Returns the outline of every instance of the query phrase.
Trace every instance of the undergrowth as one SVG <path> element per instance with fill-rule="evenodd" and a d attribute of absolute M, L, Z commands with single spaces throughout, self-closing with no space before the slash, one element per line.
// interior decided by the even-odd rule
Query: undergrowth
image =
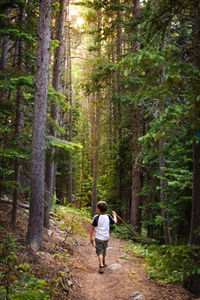
<path fill-rule="evenodd" d="M 116 237 L 119 237 L 128 241 L 131 241 L 136 240 L 132 233 L 123 225 L 121 224 L 117 224 L 117 226 L 112 227 L 112 235 Z"/>
<path fill-rule="evenodd" d="M 81 218 L 83 218 L 88 221 L 90 216 L 88 211 L 84 209 L 77 209 L 69 205 L 65 206 L 58 205 L 54 205 L 52 209 L 52 210 L 58 217 L 59 218 L 55 217 L 53 218 L 60 222 L 59 223 L 59 224 L 62 230 L 66 230 L 68 234 L 82 234 L 83 236 L 85 235 L 85 231 L 82 226 L 82 222 L 77 220 L 76 217 L 77 216 L 81 216 Z"/>
<path fill-rule="evenodd" d="M 152 246 L 147 248 L 145 257 L 148 265 L 148 273 L 151 278 L 155 278 L 157 281 L 164 282 L 177 282 L 182 283 L 183 279 L 191 274 L 196 273 L 200 273 L 200 268 L 195 263 L 195 259 L 197 255 L 199 248 L 195 246 L 189 245 L 170 246 L 166 245 L 160 245 L 162 246 L 155 245 L 157 246 Z"/>
<path fill-rule="evenodd" d="M 12 300 L 10 299 L 21 300 L 25 299 L 28 300 L 43 300 L 50 299 L 49 293 L 45 289 L 46 284 L 45 280 L 43 280 L 36 278 L 31 270 L 31 266 L 27 263 L 21 264 L 16 251 L 24 247 L 17 243 L 16 239 L 12 237 L 10 233 L 6 232 L 2 227 L 0 228 L 3 238 L 0 243 L 0 299 L 4 300 Z"/>
<path fill-rule="evenodd" d="M 91 217 L 90 210 L 88 208 L 84 208 L 80 209 L 74 207 L 73 205 L 67 204 L 66 206 L 58 205 L 53 205 L 52 210 L 53 211 L 56 213 L 68 212 L 78 216 L 80 216 L 87 220 L 91 219 Z"/>
<path fill-rule="evenodd" d="M 143 238 L 141 239 L 136 239 L 133 235 L 127 228 L 120 224 L 113 229 L 112 233 L 113 235 L 124 239 L 128 242 L 130 251 L 138 256 L 140 256 L 144 258 L 147 264 L 147 271 L 150 278 L 154 278 L 156 281 L 166 283 L 173 282 L 182 283 L 184 278 L 194 273 L 200 273 L 200 269 L 195 262 L 196 257 L 199 252 L 199 248 L 195 246 L 189 245 L 170 246 L 166 245 L 157 245 L 155 240 Z"/>

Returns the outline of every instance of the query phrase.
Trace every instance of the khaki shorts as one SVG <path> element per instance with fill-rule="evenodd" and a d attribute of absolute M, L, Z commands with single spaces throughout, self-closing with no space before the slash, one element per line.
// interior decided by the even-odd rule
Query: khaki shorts
<path fill-rule="evenodd" d="M 96 252 L 98 256 L 101 255 L 106 254 L 106 250 L 108 245 L 108 239 L 107 241 L 103 241 L 96 238 L 95 237 L 95 242 Z"/>

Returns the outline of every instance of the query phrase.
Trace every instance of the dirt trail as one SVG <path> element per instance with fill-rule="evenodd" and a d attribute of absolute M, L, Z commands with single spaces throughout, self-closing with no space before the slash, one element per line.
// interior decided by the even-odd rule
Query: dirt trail
<path fill-rule="evenodd" d="M 137 292 L 141 295 L 142 293 L 146 298 L 141 297 L 141 299 L 154 300 L 162 299 L 185 300 L 196 299 L 182 287 L 171 284 L 161 284 L 149 279 L 145 267 L 145 263 L 143 259 L 134 255 L 129 252 L 127 254 L 127 245 L 125 241 L 111 237 L 109 241 L 106 260 L 107 267 L 105 269 L 104 274 L 98 274 L 98 264 L 95 249 L 92 245 L 88 245 L 90 239 L 86 238 L 79 238 L 77 248 L 73 260 L 73 277 L 77 284 L 71 293 L 70 300 L 103 300 L 117 299 L 126 300 L 131 299 L 135 300 L 137 297 L 130 296 L 135 292 Z M 121 267 L 114 270 L 110 268 L 113 264 L 117 264 Z M 85 223 L 87 233 L 89 233 L 89 224 Z"/>
<path fill-rule="evenodd" d="M 33 266 L 33 272 L 37 278 L 45 279 L 49 285 L 57 282 L 50 299 L 89 300 L 108 300 L 112 299 L 131 300 L 137 300 L 137 297 L 130 297 L 135 291 L 144 297 L 139 299 L 154 300 L 191 300 L 196 298 L 184 289 L 179 286 L 171 284 L 159 284 L 152 280 L 148 279 L 145 263 L 143 259 L 127 251 L 128 246 L 125 241 L 111 237 L 108 245 L 106 266 L 104 274 L 98 274 L 98 263 L 94 247 L 89 245 L 89 239 L 82 236 L 77 237 L 72 234 L 67 236 L 74 243 L 65 241 L 66 232 L 60 229 L 57 223 L 52 220 L 50 232 L 45 231 L 44 238 L 44 250 L 39 252 L 30 251 L 29 247 L 25 247 L 16 251 L 19 259 L 18 263 L 27 263 Z M 11 233 L 17 240 L 21 244 L 26 246 L 25 236 L 27 225 L 27 213 L 22 209 L 18 211 L 18 225 L 14 228 L 10 228 L 9 215 L 10 208 L 2 204 L 0 207 L 0 222 L 5 230 Z M 70 255 L 71 261 L 67 270 L 62 257 L 63 250 L 67 250 Z M 89 235 L 90 224 L 79 217 L 76 217 L 78 222 L 80 222 Z M 65 286 L 71 282 L 73 286 L 68 298 L 68 291 L 61 283 L 64 279 Z M 109 267 L 115 264 L 119 264 L 120 268 L 114 270 Z M 70 274 L 64 278 L 60 274 L 60 272 Z M 55 258 L 54 254 L 59 254 L 61 259 Z"/>

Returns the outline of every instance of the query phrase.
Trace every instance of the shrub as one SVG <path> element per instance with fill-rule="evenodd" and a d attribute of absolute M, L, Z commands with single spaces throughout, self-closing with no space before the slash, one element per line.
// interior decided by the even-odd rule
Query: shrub
<path fill-rule="evenodd" d="M 199 249 L 199 248 L 195 246 L 189 245 L 173 246 L 164 245 L 160 246 L 151 246 L 146 249 L 146 260 L 148 264 L 148 273 L 151 278 L 155 278 L 159 281 L 166 282 L 182 282 L 184 277 L 196 272 L 200 273 L 200 270 L 195 262 L 195 258 Z"/>

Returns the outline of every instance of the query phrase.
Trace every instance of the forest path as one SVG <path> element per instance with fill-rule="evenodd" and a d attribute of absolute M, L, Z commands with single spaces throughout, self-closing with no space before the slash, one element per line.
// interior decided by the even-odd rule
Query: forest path
<path fill-rule="evenodd" d="M 77 285 L 70 294 L 70 300 L 104 300 L 117 299 L 126 300 L 130 299 L 137 300 L 141 299 L 153 300 L 164 299 L 168 300 L 172 299 L 179 300 L 186 300 L 195 299 L 186 290 L 179 286 L 171 284 L 161 284 L 149 279 L 146 271 L 146 267 L 144 259 L 133 254 L 129 250 L 126 242 L 118 238 L 110 237 L 107 253 L 106 260 L 107 267 L 105 269 L 103 274 L 98 274 L 98 262 L 94 247 L 89 242 L 89 238 L 78 237 L 78 243 L 73 260 L 73 277 L 77 283 Z M 90 224 L 84 221 L 83 226 L 89 235 Z M 117 264 L 119 269 L 112 269 L 112 266 Z M 132 295 L 138 291 L 138 295 Z"/>

